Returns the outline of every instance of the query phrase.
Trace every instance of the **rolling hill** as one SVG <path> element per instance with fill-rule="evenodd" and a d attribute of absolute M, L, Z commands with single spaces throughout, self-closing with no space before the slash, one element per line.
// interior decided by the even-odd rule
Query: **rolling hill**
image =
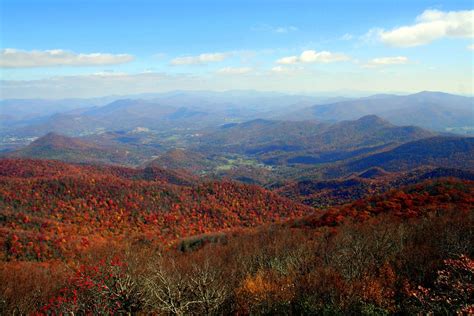
<path fill-rule="evenodd" d="M 200 138 L 200 148 L 219 148 L 228 152 L 255 153 L 281 150 L 282 151 L 293 151 L 301 149 L 307 146 L 307 142 L 309 135 L 313 135 L 318 133 L 327 125 L 313 121 L 293 122 L 268 120 L 262 119 L 255 119 L 248 122 L 227 124 L 223 125 L 218 129 L 213 130 L 209 133 Z"/>
<path fill-rule="evenodd" d="M 128 150 L 125 146 L 105 145 L 99 145 L 77 138 L 63 136 L 55 133 L 50 133 L 37 139 L 27 146 L 18 150 L 5 154 L 9 157 L 17 157 L 60 160 L 69 162 L 84 163 L 109 163 L 125 165 L 136 165 L 143 161 L 144 157 Z"/>
<path fill-rule="evenodd" d="M 312 150 L 321 152 L 335 150 L 345 150 L 391 143 L 401 143 L 434 135 L 433 133 L 414 126 L 396 126 L 374 115 L 368 115 L 352 121 L 345 121 L 333 124 L 323 123 L 315 121 L 273 121 L 260 119 L 242 123 L 225 125 L 215 132 L 205 136 L 200 139 L 202 145 L 216 146 L 223 147 L 227 150 L 251 153 L 260 153 L 272 151 L 285 151 Z"/>
<path fill-rule="evenodd" d="M 69 256 L 79 256 L 84 249 L 103 242 L 123 239 L 139 241 L 157 242 L 162 245 L 183 237 L 209 232 L 249 227 L 309 214 L 313 209 L 285 198 L 260 187 L 224 181 L 193 182 L 171 171 L 156 168 L 135 169 L 120 167 L 79 165 L 47 160 L 0 159 L 0 238 L 3 251 L 0 258 L 18 258 L 28 259 L 32 256 L 39 260 Z M 16 246 L 9 243 L 13 235 L 18 237 Z M 87 240 L 87 247 L 82 240 Z M 41 225 L 41 231 L 36 230 Z"/>
<path fill-rule="evenodd" d="M 382 193 L 409 185 L 420 183 L 426 180 L 431 180 L 443 178 L 453 178 L 470 181 L 474 181 L 474 171 L 461 169 L 437 167 L 423 167 L 401 172 L 388 172 L 378 167 L 373 167 L 362 172 L 342 179 L 320 180 L 311 180 L 291 181 L 280 187 L 274 188 L 274 191 L 281 195 L 304 204 L 320 208 L 336 205 L 340 205 Z"/>
<path fill-rule="evenodd" d="M 396 126 L 374 115 L 368 115 L 353 121 L 344 121 L 332 124 L 309 121 L 287 121 L 255 120 L 238 124 L 227 124 L 198 138 L 199 143 L 191 147 L 196 151 L 215 154 L 232 153 L 254 157 L 259 161 L 268 165 L 311 165 L 327 163 L 343 160 L 380 151 L 407 142 L 434 136 L 435 133 L 413 126 Z"/>
<path fill-rule="evenodd" d="M 467 170 L 474 170 L 473 150 L 474 138 L 470 137 L 440 136 L 435 136 L 384 148 L 380 150 L 328 164 L 314 166 L 308 165 L 305 169 L 298 168 L 292 178 L 297 179 L 336 179 L 360 174 L 364 175 L 366 171 L 370 174 L 374 168 L 380 169 L 374 173 L 393 172 L 404 172 L 424 167 L 429 168 L 451 168 Z"/>
<path fill-rule="evenodd" d="M 200 153 L 188 150 L 182 149 L 173 149 L 162 154 L 158 157 L 147 164 L 149 166 L 158 166 L 161 168 L 167 169 L 184 170 L 195 173 L 200 173 L 213 170 L 215 168 L 219 165 L 218 159 L 216 160 L 211 159 Z"/>
<path fill-rule="evenodd" d="M 401 171 L 423 166 L 431 166 L 457 168 L 474 169 L 474 138 L 470 137 L 432 137 L 434 138 L 423 139 L 407 143 L 399 146 L 391 150 L 371 155 L 351 162 L 346 165 L 349 170 L 357 172 L 373 167 L 380 167 L 388 171 Z"/>

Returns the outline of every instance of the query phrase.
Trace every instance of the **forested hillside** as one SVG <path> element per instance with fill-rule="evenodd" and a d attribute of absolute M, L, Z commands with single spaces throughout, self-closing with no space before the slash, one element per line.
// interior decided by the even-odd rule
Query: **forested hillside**
<path fill-rule="evenodd" d="M 356 313 L 367 314 L 447 312 L 472 313 L 473 233 L 474 187 L 472 181 L 447 180 L 429 181 L 319 212 L 314 211 L 256 187 L 226 183 L 211 183 L 194 186 L 176 186 L 150 180 L 133 180 L 101 171 L 102 177 L 59 176 L 57 172 L 40 164 L 29 169 L 40 169 L 29 174 L 7 170 L 2 172 L 2 262 L 0 266 L 0 283 L 1 311 L 8 314 L 13 312 L 50 314 L 90 312 L 99 313 L 139 312 L 165 314 L 337 314 Z M 96 171 L 69 166 L 90 176 Z"/>
<path fill-rule="evenodd" d="M 122 240 L 148 242 L 166 245 L 181 237 L 244 227 L 249 227 L 296 217 L 312 212 L 311 208 L 282 197 L 259 187 L 229 182 L 214 182 L 194 183 L 171 172 L 149 168 L 143 170 L 109 167 L 97 167 L 73 165 L 50 161 L 18 160 L 0 160 L 0 211 L 2 217 L 0 235 L 3 246 L 2 259 L 7 260 L 17 259 L 28 260 L 39 260 L 74 257 L 91 245 Z"/>

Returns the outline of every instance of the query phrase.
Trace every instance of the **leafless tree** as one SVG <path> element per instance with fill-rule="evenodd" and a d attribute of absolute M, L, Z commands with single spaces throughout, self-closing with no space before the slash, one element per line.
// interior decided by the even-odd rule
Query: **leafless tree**
<path fill-rule="evenodd" d="M 151 308 L 155 308 L 162 311 L 176 315 L 193 314 L 211 314 L 219 308 L 225 300 L 227 295 L 227 290 L 219 272 L 210 266 L 209 262 L 206 262 L 202 265 L 193 265 L 189 271 L 184 267 L 180 266 L 174 259 L 163 260 L 163 258 L 158 258 L 150 267 L 150 271 L 147 275 L 144 280 L 145 289 L 148 294 L 148 302 Z"/>

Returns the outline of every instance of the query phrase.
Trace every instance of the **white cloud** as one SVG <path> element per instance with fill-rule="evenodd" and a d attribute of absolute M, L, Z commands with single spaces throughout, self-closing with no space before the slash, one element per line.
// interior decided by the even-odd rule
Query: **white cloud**
<path fill-rule="evenodd" d="M 171 64 L 174 65 L 189 65 L 204 64 L 214 62 L 218 62 L 222 61 L 228 57 L 230 55 L 227 53 L 205 53 L 195 56 L 190 56 L 178 57 L 172 60 L 171 59 Z"/>
<path fill-rule="evenodd" d="M 278 64 L 282 64 L 289 65 L 287 64 L 308 63 L 328 63 L 345 61 L 350 60 L 350 56 L 340 53 L 333 53 L 328 51 L 324 51 L 318 52 L 314 50 L 306 50 L 301 53 L 300 56 L 290 56 L 281 58 L 276 61 Z"/>
<path fill-rule="evenodd" d="M 380 42 L 380 35 L 383 30 L 384 29 L 378 28 L 372 28 L 366 33 L 359 37 L 360 42 L 365 44 L 369 44 L 372 45 Z"/>
<path fill-rule="evenodd" d="M 80 54 L 59 49 L 42 51 L 38 50 L 27 51 L 16 49 L 8 48 L 0 51 L 0 67 L 5 68 L 24 68 L 41 67 L 64 66 L 83 66 L 106 65 L 126 63 L 134 60 L 133 56 L 126 54 L 110 54 L 102 53 Z"/>
<path fill-rule="evenodd" d="M 283 64 L 287 65 L 290 64 L 295 64 L 299 62 L 298 56 L 291 56 L 287 57 L 284 57 L 280 59 L 277 60 L 277 63 L 279 64 Z"/>
<path fill-rule="evenodd" d="M 292 74 L 301 73 L 304 69 L 303 67 L 299 66 L 276 66 L 271 68 L 271 72 L 278 74 Z"/>
<path fill-rule="evenodd" d="M 303 52 L 300 56 L 300 60 L 305 63 L 329 63 L 333 62 L 346 61 L 350 59 L 347 55 L 340 53 L 333 53 L 326 51 L 317 52 L 313 50 L 308 50 Z"/>
<path fill-rule="evenodd" d="M 252 71 L 252 68 L 248 67 L 224 67 L 226 68 L 222 68 L 217 71 L 218 74 L 233 75 L 244 74 L 248 73 Z"/>
<path fill-rule="evenodd" d="M 405 64 L 408 62 L 408 58 L 404 56 L 398 56 L 394 57 L 385 57 L 375 58 L 371 60 L 366 64 L 363 66 L 366 68 L 372 68 L 376 67 L 392 65 Z"/>
<path fill-rule="evenodd" d="M 474 44 L 470 44 L 472 45 L 468 45 L 467 48 L 469 50 L 474 51 Z"/>
<path fill-rule="evenodd" d="M 426 10 L 421 15 L 416 18 L 416 23 L 412 25 L 399 27 L 388 31 L 381 29 L 377 32 L 378 37 L 382 42 L 391 46 L 402 47 L 412 47 L 427 44 L 435 40 L 446 37 L 470 38 L 474 37 L 474 10 L 444 12 L 437 10 Z"/>
<path fill-rule="evenodd" d="M 103 71 L 102 72 L 98 72 L 90 74 L 90 76 L 98 77 L 102 77 L 108 79 L 115 77 L 123 77 L 128 76 L 128 74 L 124 72 L 123 72 Z"/>

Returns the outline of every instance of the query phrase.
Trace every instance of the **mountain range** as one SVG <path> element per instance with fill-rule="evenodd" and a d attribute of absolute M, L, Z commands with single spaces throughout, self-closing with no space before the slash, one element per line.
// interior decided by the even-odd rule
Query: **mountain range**
<path fill-rule="evenodd" d="M 191 130 L 237 122 L 244 122 L 257 118 L 275 120 L 316 120 L 320 122 L 331 122 L 356 119 L 368 115 L 377 115 L 397 125 L 413 125 L 442 132 L 473 133 L 473 98 L 437 92 L 424 92 L 408 95 L 377 95 L 355 99 L 321 97 L 248 91 L 207 92 L 178 91 L 162 94 L 149 94 L 121 97 L 107 97 L 95 99 L 49 100 L 0 100 L 0 114 L 1 120 L 0 136 L 38 137 L 53 132 L 71 136 L 89 135 L 107 131 L 129 130 L 139 127 L 162 131 L 178 129 L 183 126 Z"/>
<path fill-rule="evenodd" d="M 313 119 L 329 121 L 352 120 L 365 115 L 374 114 L 379 116 L 397 125 L 414 125 L 433 130 L 442 131 L 457 131 L 461 133 L 471 131 L 473 127 L 474 109 L 474 98 L 438 92 L 423 91 L 415 94 L 407 95 L 378 95 L 328 104 L 321 104 L 312 106 L 305 109 L 300 109 L 290 114 L 283 116 L 287 119 Z"/>

